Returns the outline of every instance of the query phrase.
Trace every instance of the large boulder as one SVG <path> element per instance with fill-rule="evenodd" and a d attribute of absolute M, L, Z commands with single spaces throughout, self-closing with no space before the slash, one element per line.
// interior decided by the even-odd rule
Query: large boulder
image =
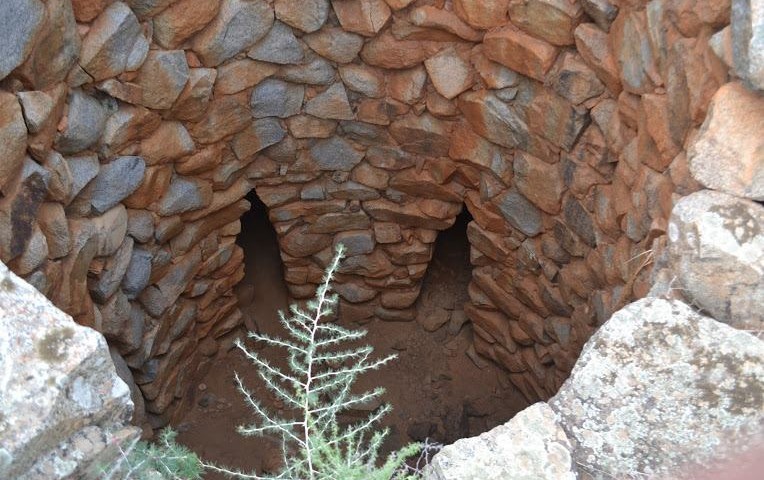
<path fill-rule="evenodd" d="M 508 422 L 476 437 L 457 440 L 454 444 L 444 447 L 433 459 L 425 471 L 424 480 L 573 480 L 578 478 L 576 466 L 573 460 L 570 441 L 556 419 L 555 412 L 545 403 L 537 403 L 519 413 Z"/>
<path fill-rule="evenodd" d="M 706 187 L 757 200 L 764 200 L 764 138 L 761 134 L 764 129 L 764 98 L 748 90 L 741 83 L 728 83 L 719 89 L 713 98 L 698 138 L 689 148 L 688 155 L 690 170 L 694 178 Z"/>
<path fill-rule="evenodd" d="M 702 315 L 680 301 L 650 298 L 635 302 L 620 310 L 590 338 L 568 380 L 549 402 L 574 447 L 574 461 L 595 478 L 632 478 L 636 475 L 654 478 L 676 478 L 694 466 L 715 463 L 728 454 L 742 453 L 764 426 L 764 342 L 750 334 L 733 328 Z"/>
<path fill-rule="evenodd" d="M 127 426 L 133 411 L 129 388 L 116 374 L 104 337 L 96 331 L 78 325 L 32 287 L 21 280 L 0 263 L 0 340 L 0 478 L 48 479 L 81 478 L 98 465 L 108 465 L 119 454 L 115 450 L 111 458 L 103 455 L 108 443 L 114 446 L 136 439 L 141 430 Z"/>
<path fill-rule="evenodd" d="M 764 326 L 764 208 L 756 203 L 720 192 L 704 190 L 682 198 L 673 209 L 668 229 L 669 243 L 668 255 L 676 285 L 691 303 L 703 309 L 720 321 L 742 329 L 762 330 Z"/>

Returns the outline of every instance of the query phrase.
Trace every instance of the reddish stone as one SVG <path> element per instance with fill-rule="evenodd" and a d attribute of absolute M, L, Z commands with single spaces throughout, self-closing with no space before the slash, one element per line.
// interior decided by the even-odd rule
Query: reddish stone
<path fill-rule="evenodd" d="M 328 138 L 333 135 L 337 125 L 336 121 L 318 118 L 308 115 L 297 115 L 287 119 L 286 122 L 290 132 L 295 138 Z"/>
<path fill-rule="evenodd" d="M 189 74 L 188 81 L 178 97 L 169 113 L 168 117 L 179 120 L 190 121 L 196 121 L 206 112 L 212 96 L 213 86 L 215 82 L 217 73 L 216 69 L 196 68 L 191 68 Z"/>
<path fill-rule="evenodd" d="M 433 55 L 442 48 L 442 44 L 438 42 L 425 41 L 397 40 L 388 30 L 367 42 L 361 52 L 361 57 L 365 63 L 374 66 L 396 69 L 413 67 Z"/>
<path fill-rule="evenodd" d="M 411 22 L 416 26 L 420 27 L 441 29 L 451 33 L 461 38 L 470 42 L 479 42 L 483 36 L 482 32 L 478 32 L 465 23 L 453 13 L 433 6 L 423 6 L 413 10 L 410 15 Z"/>
<path fill-rule="evenodd" d="M 512 23 L 529 33 L 550 43 L 559 46 L 570 45 L 574 44 L 573 31 L 580 22 L 584 14 L 583 10 L 579 3 L 566 0 L 509 0 L 509 13 Z"/>
<path fill-rule="evenodd" d="M 450 145 L 450 125 L 426 113 L 418 117 L 411 115 L 402 118 L 392 123 L 390 127 L 390 133 L 405 151 L 438 157 L 447 155 Z"/>
<path fill-rule="evenodd" d="M 172 4 L 153 19 L 153 38 L 159 45 L 167 49 L 174 49 L 178 47 L 186 40 L 206 26 L 217 15 L 221 0 L 181 0 Z"/>
<path fill-rule="evenodd" d="M 593 23 L 579 24 L 574 33 L 577 51 L 592 70 L 594 70 L 600 79 L 607 87 L 613 95 L 618 95 L 622 89 L 619 73 L 615 58 L 611 50 L 607 34 L 603 32 Z"/>
<path fill-rule="evenodd" d="M 651 92 L 656 86 L 662 83 L 654 58 L 647 29 L 647 20 L 645 12 L 634 11 L 629 13 L 623 12 L 617 17 L 611 26 L 610 35 L 612 49 L 618 65 L 622 84 L 627 91 L 638 94 Z"/>
<path fill-rule="evenodd" d="M 508 0 L 454 0 L 453 4 L 455 13 L 466 22 L 472 26 L 479 29 L 488 29 L 498 26 L 503 25 L 507 22 Z"/>
<path fill-rule="evenodd" d="M 369 37 L 373 37 L 385 26 L 391 15 L 390 7 L 382 0 L 332 0 L 332 6 L 344 30 L 360 34 Z"/>
<path fill-rule="evenodd" d="M 441 51 L 436 55 L 425 60 L 425 66 L 432 82 L 436 90 L 444 97 L 448 99 L 452 99 L 471 87 L 474 82 L 474 79 L 470 63 L 467 59 L 469 55 L 469 51 L 463 50 L 460 51 L 455 48 L 451 47 Z"/>
<path fill-rule="evenodd" d="M 146 168 L 143 181 L 139 187 L 128 197 L 122 202 L 129 208 L 146 208 L 153 202 L 158 199 L 158 192 L 165 192 L 170 182 L 173 171 L 172 165 L 159 165 Z"/>
<path fill-rule="evenodd" d="M 423 96 L 424 92 L 423 88 L 427 78 L 427 73 L 421 65 L 410 69 L 391 72 L 388 76 L 387 83 L 387 89 L 388 95 L 394 99 L 410 105 L 418 102 Z"/>
<path fill-rule="evenodd" d="M 551 165 L 522 151 L 516 151 L 513 164 L 514 168 L 514 184 L 522 194 L 537 206 L 546 212 L 552 214 L 557 214 L 560 209 L 560 204 L 565 185 L 564 185 L 559 165 Z"/>
<path fill-rule="evenodd" d="M 21 107 L 15 95 L 0 91 L 0 158 L 0 191 L 4 189 L 8 182 L 15 177 L 23 162 L 26 150 L 27 131 Z"/>
<path fill-rule="evenodd" d="M 554 62 L 558 52 L 556 47 L 542 40 L 532 37 L 510 24 L 501 28 L 491 31 L 484 37 L 483 48 L 485 53 L 488 58 L 522 74 L 543 82 L 546 73 Z"/>
<path fill-rule="evenodd" d="M 275 74 L 278 70 L 278 66 L 270 63 L 256 61 L 248 59 L 230 61 L 217 69 L 217 77 L 214 89 L 216 94 L 225 95 L 234 94 L 258 84 L 263 80 Z"/>
<path fill-rule="evenodd" d="M 501 89 L 514 86 L 519 83 L 519 75 L 515 72 L 498 63 L 492 61 L 485 56 L 482 45 L 478 45 L 473 48 L 471 56 L 471 62 L 489 89 Z"/>

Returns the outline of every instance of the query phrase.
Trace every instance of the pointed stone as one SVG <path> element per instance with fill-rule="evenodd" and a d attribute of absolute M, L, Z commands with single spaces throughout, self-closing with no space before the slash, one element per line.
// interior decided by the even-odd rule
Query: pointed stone
<path fill-rule="evenodd" d="M 273 11 L 265 0 L 246 1 L 242 0 L 223 0 L 217 17 L 203 30 L 194 37 L 192 44 L 193 49 L 206 67 L 215 67 L 255 44 L 260 39 L 267 34 L 274 22 L 274 16 Z"/>
<path fill-rule="evenodd" d="M 249 50 L 247 56 L 255 60 L 278 64 L 299 64 L 304 60 L 303 47 L 297 39 L 290 28 L 282 22 L 276 21 L 271 28 L 267 35 L 257 42 L 252 49 Z"/>
<path fill-rule="evenodd" d="M 435 88 L 442 96 L 448 99 L 454 98 L 471 87 L 474 82 L 473 72 L 470 63 L 464 58 L 468 55 L 460 55 L 455 48 L 451 47 L 441 51 L 437 55 L 425 60 L 425 66 Z"/>
<path fill-rule="evenodd" d="M 152 50 L 142 66 L 134 83 L 142 88 L 142 97 L 140 103 L 150 109 L 167 109 L 171 108 L 182 92 L 189 78 L 189 69 L 184 51 L 180 50 L 168 51 Z"/>
<path fill-rule="evenodd" d="M 327 20 L 330 9 L 329 0 L 276 0 L 274 5 L 276 17 L 281 21 L 292 27 L 296 28 L 305 32 L 310 33 L 320 29 Z"/>
<path fill-rule="evenodd" d="M 153 19 L 153 37 L 155 42 L 166 49 L 176 49 L 194 34 L 202 29 L 215 18 L 219 10 L 220 0 L 180 0 L 172 4 Z"/>
<path fill-rule="evenodd" d="M 0 92 L 0 160 L 0 191 L 2 191 L 6 184 L 15 177 L 23 162 L 26 150 L 27 136 L 27 129 L 25 125 L 21 107 L 19 102 L 13 94 L 6 92 Z"/>
<path fill-rule="evenodd" d="M 344 31 L 342 28 L 325 28 L 317 32 L 304 36 L 303 39 L 313 51 L 328 59 L 338 63 L 350 63 L 356 58 L 362 47 L 364 39 L 358 35 Z"/>
<path fill-rule="evenodd" d="M 87 149 L 96 143 L 100 137 L 103 130 L 109 113 L 99 100 L 87 94 L 79 89 L 71 90 L 68 100 L 68 111 L 66 127 L 57 137 L 55 143 L 56 149 L 63 154 L 74 153 Z"/>
<path fill-rule="evenodd" d="M 305 113 L 321 118 L 327 119 L 346 120 L 351 120 L 355 117 L 349 104 L 346 92 L 342 82 L 337 82 L 323 92 L 307 102 L 305 108 Z"/>
<path fill-rule="evenodd" d="M 253 118 L 262 118 L 272 116 L 283 118 L 298 114 L 302 106 L 304 94 L 304 87 L 301 85 L 290 83 L 275 79 L 266 79 L 253 89 L 250 100 L 250 105 Z"/>
<path fill-rule="evenodd" d="M 80 66 L 96 81 L 114 77 L 125 71 L 131 54 L 136 43 L 142 35 L 141 27 L 136 17 L 128 6 L 121 2 L 115 2 L 105 9 L 92 24 L 82 43 L 82 48 L 80 52 Z"/>

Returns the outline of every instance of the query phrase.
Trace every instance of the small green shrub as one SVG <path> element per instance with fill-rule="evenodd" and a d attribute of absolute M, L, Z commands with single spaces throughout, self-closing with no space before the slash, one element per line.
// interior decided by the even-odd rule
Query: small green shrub
<path fill-rule="evenodd" d="M 270 411 L 253 395 L 236 375 L 238 388 L 255 414 L 255 423 L 239 427 L 238 432 L 247 436 L 277 435 L 282 441 L 283 470 L 273 475 L 257 475 L 206 463 L 205 468 L 239 478 L 259 479 L 328 480 L 382 480 L 417 478 L 404 467 L 405 460 L 420 451 L 420 445 L 412 444 L 391 455 L 378 467 L 379 450 L 388 432 L 376 429 L 375 425 L 390 409 L 389 404 L 382 405 L 365 419 L 355 424 L 343 425 L 338 421 L 338 415 L 354 406 L 373 401 L 385 392 L 380 388 L 359 394 L 351 394 L 351 388 L 359 375 L 382 366 L 394 359 L 394 355 L 375 360 L 370 357 L 373 351 L 371 346 L 343 349 L 344 344 L 364 338 L 366 331 L 347 329 L 325 320 L 331 317 L 338 300 L 336 294 L 331 293 L 331 283 L 343 256 L 344 248 L 340 245 L 313 299 L 302 309 L 292 304 L 289 317 L 281 313 L 281 323 L 290 337 L 284 339 L 250 332 L 250 337 L 264 344 L 282 348 L 286 351 L 289 370 L 283 371 L 237 341 L 237 345 L 257 368 L 259 376 L 270 391 L 276 395 L 293 414 L 286 419 Z"/>
<path fill-rule="evenodd" d="M 160 432 L 156 442 L 135 441 L 126 451 L 120 450 L 121 455 L 117 462 L 102 473 L 105 480 L 194 480 L 202 478 L 203 467 L 198 457 L 185 447 L 175 442 L 176 432 L 168 428 Z"/>

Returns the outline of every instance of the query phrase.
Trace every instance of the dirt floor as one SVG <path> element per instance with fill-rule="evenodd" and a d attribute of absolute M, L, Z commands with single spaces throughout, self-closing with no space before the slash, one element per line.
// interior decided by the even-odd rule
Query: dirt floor
<path fill-rule="evenodd" d="M 384 449 L 392 450 L 409 442 L 428 439 L 449 444 L 460 437 L 476 435 L 506 421 L 528 405 L 520 393 L 514 390 L 502 370 L 475 356 L 470 348 L 472 332 L 461 306 L 467 301 L 467 286 L 470 278 L 469 251 L 466 235 L 469 214 L 460 216 L 454 227 L 440 234 L 417 306 L 417 322 L 371 322 L 360 327 L 368 330 L 367 343 L 372 345 L 379 356 L 396 353 L 400 356 L 393 363 L 358 380 L 359 390 L 383 386 L 387 391 L 383 399 L 394 407 L 383 423 L 392 430 Z M 279 443 L 275 440 L 243 437 L 236 432 L 236 426 L 250 424 L 254 418 L 234 384 L 234 372 L 238 372 L 250 390 L 274 409 L 281 407 L 264 387 L 251 364 L 237 348 L 217 361 L 198 386 L 193 407 L 176 427 L 180 433 L 178 439 L 206 460 L 249 471 L 278 469 L 279 463 Z M 245 250 L 246 276 L 236 291 L 249 328 L 258 327 L 262 333 L 281 334 L 277 311 L 286 307 L 288 300 L 274 232 L 266 217 L 264 207 L 260 205 L 242 219 L 244 235 L 240 236 L 240 243 Z M 283 351 L 247 344 L 277 365 L 283 361 Z M 361 418 L 369 412 L 348 412 Z M 207 479 L 224 478 L 209 473 Z"/>

